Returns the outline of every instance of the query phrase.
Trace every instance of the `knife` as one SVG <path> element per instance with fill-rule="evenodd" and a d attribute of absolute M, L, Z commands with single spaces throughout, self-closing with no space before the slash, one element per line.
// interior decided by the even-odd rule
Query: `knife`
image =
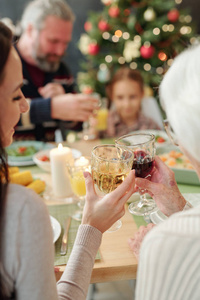
<path fill-rule="evenodd" d="M 64 227 L 64 233 L 62 239 L 60 254 L 63 255 L 65 255 L 67 252 L 67 247 L 68 237 L 68 233 L 70 226 L 71 221 L 71 217 L 68 217 L 65 222 Z"/>

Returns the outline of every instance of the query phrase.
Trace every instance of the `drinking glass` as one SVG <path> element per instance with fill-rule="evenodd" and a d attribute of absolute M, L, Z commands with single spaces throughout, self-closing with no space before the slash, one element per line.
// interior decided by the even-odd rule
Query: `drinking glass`
<path fill-rule="evenodd" d="M 136 134 L 131 134 L 125 135 L 119 138 L 115 142 L 116 146 L 123 147 L 127 149 L 132 150 L 134 157 L 132 169 L 135 169 L 135 176 L 143 178 L 149 178 L 154 165 L 155 147 L 155 137 L 153 134 L 149 134 L 143 133 L 139 134 L 135 133 Z M 141 216 L 144 216 L 150 213 L 156 206 L 156 202 L 152 199 L 147 199 L 145 193 L 139 189 L 140 197 L 140 201 L 135 201 L 129 205 L 129 211 L 133 214 Z"/>
<path fill-rule="evenodd" d="M 114 145 L 98 145 L 93 148 L 92 152 L 91 161 L 91 171 L 96 193 L 102 196 L 111 192 L 117 188 L 124 180 L 128 174 L 131 170 L 133 162 L 133 154 L 130 150 L 118 147 Z M 116 231 L 123 225 L 120 219 L 107 231 Z"/>
<path fill-rule="evenodd" d="M 93 140 L 97 138 L 101 138 L 102 134 L 102 132 L 106 130 L 107 128 L 108 108 L 108 102 L 107 98 L 100 98 L 100 95 L 96 94 L 94 94 L 94 98 L 95 96 L 98 100 L 98 105 L 99 109 L 95 110 L 94 113 L 95 116 L 90 117 L 89 120 L 84 122 L 83 125 L 83 130 L 82 135 L 84 140 Z"/>
<path fill-rule="evenodd" d="M 91 171 L 91 161 L 90 157 L 82 157 L 75 159 L 72 164 L 67 164 L 67 166 L 70 182 L 72 189 L 73 193 L 79 198 L 78 205 L 79 209 L 72 215 L 72 218 L 78 221 L 82 221 L 83 207 L 84 209 L 86 190 L 85 181 L 83 173 L 85 171 Z"/>

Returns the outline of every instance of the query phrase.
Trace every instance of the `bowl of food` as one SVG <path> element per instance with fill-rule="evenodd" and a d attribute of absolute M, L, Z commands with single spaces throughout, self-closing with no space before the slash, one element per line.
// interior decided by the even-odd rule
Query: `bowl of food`
<path fill-rule="evenodd" d="M 47 172 L 51 172 L 50 157 L 50 150 L 52 149 L 45 149 L 47 150 L 42 150 L 38 152 L 33 155 L 33 160 L 36 165 L 43 170 Z M 81 152 L 75 149 L 71 149 L 72 151 L 72 155 L 74 159 L 77 158 L 79 158 L 81 156 Z"/>
<path fill-rule="evenodd" d="M 197 174 L 188 158 L 184 155 L 178 147 L 174 146 L 170 146 L 166 147 L 161 147 L 157 148 L 156 153 L 166 165 L 174 171 L 176 181 L 179 183 L 186 184 L 199 185 L 199 180 Z"/>
<path fill-rule="evenodd" d="M 16 141 L 6 148 L 6 151 L 8 156 L 8 160 L 12 162 L 23 162 L 32 160 L 33 155 L 39 151 L 43 148 L 45 143 L 44 142 L 32 141 Z"/>

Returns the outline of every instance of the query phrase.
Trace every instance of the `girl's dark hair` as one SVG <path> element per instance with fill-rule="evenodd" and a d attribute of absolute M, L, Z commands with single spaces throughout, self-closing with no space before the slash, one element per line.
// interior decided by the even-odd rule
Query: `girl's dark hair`
<path fill-rule="evenodd" d="M 111 100 L 112 102 L 112 91 L 113 87 L 116 82 L 129 79 L 130 80 L 136 81 L 139 84 L 142 91 L 144 90 L 144 83 L 143 78 L 139 71 L 137 70 L 130 69 L 129 67 L 121 67 L 123 68 L 119 68 L 114 75 L 106 87 L 106 94 L 110 102 Z"/>
<path fill-rule="evenodd" d="M 1 127 L 0 130 L 0 264 L 2 267 L 2 247 L 3 247 L 2 243 L 3 219 L 4 212 L 6 200 L 6 196 L 8 183 L 8 170 L 5 150 L 4 149 L 2 141 L 2 136 Z M 0 23 L 0 87 L 5 77 L 5 67 L 12 45 L 12 33 L 10 29 L 5 25 L 1 22 Z M 3 281 L 3 275 L 0 271 L 0 299 L 4 300 L 7 299 L 5 293 L 4 294 Z M 0 268 L 1 272 L 3 268 Z"/>

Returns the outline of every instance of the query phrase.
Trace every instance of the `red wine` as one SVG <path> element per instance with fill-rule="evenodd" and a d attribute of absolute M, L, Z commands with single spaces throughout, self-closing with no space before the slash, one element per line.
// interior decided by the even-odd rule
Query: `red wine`
<path fill-rule="evenodd" d="M 135 173 L 136 177 L 140 177 L 144 178 L 151 173 L 151 172 L 153 168 L 153 158 L 148 156 L 144 151 L 140 150 L 134 152 L 134 159 L 132 167 L 132 169 L 135 169 Z"/>

